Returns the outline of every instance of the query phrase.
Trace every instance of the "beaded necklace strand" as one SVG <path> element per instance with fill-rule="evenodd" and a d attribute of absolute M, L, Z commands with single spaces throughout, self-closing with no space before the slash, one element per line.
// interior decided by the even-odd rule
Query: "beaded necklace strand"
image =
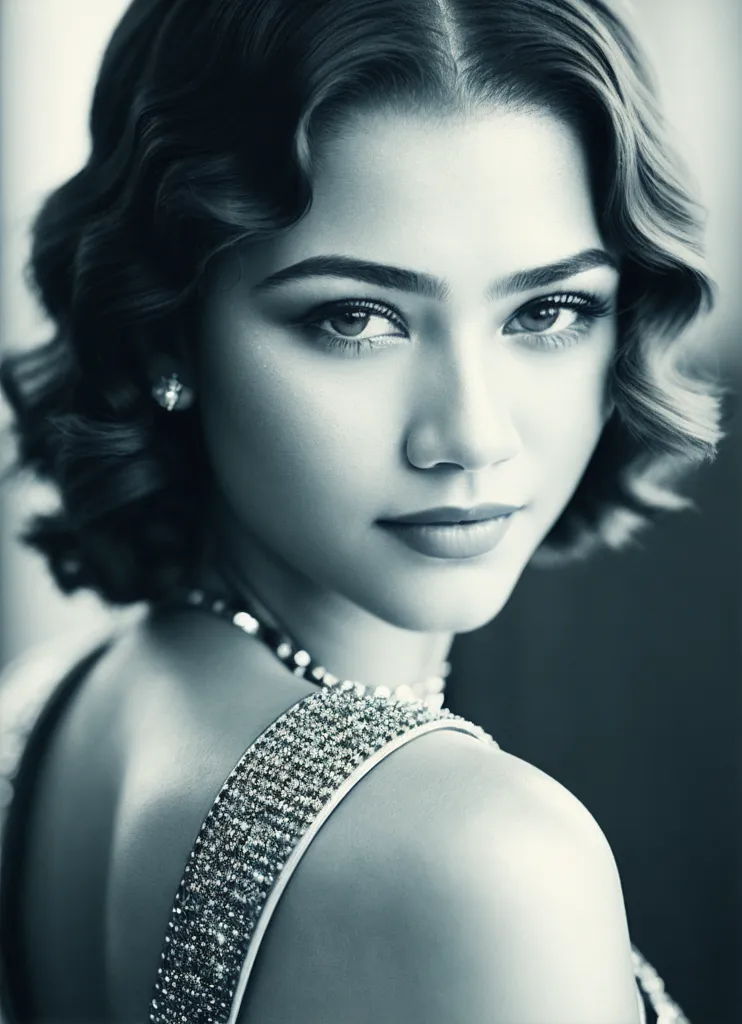
<path fill-rule="evenodd" d="M 400 702 L 422 702 L 432 710 L 441 709 L 444 699 L 445 680 L 450 671 L 450 665 L 446 660 L 441 667 L 439 675 L 431 675 L 412 685 L 402 684 L 394 688 L 383 686 L 371 687 L 352 679 L 340 679 L 312 658 L 309 652 L 296 643 L 283 629 L 270 623 L 244 595 L 240 595 L 239 601 L 195 587 L 175 589 L 166 603 L 206 610 L 230 623 L 264 643 L 293 674 L 322 686 L 337 686 L 344 690 L 353 688 L 359 696 L 368 693 Z"/>

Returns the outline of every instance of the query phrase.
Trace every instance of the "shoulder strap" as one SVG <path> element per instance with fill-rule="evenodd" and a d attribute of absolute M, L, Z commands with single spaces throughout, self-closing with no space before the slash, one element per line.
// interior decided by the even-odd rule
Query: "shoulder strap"
<path fill-rule="evenodd" d="M 258 950 L 276 906 L 298 863 L 324 822 L 357 782 L 397 748 L 430 731 L 450 728 L 498 746 L 484 730 L 442 708 L 436 711 L 419 703 L 397 703 L 350 684 L 319 689 L 287 710 L 249 747 L 221 789 L 199 831 L 174 900 L 150 1007 L 150 1024 L 236 1024 Z M 632 951 L 643 1024 L 647 1021 L 642 989 L 660 1024 L 690 1024 L 665 991 L 663 982 L 636 948 Z"/>
<path fill-rule="evenodd" d="M 634 970 L 641 996 L 642 1024 L 646 1023 L 645 998 L 656 1015 L 657 1024 L 691 1024 L 679 1006 L 667 993 L 663 980 L 652 966 L 635 946 L 632 946 L 632 956 Z"/>
<path fill-rule="evenodd" d="M 497 745 L 483 730 L 445 709 L 434 710 L 420 703 L 398 703 L 347 684 L 321 689 L 304 698 L 282 715 L 251 745 L 225 783 L 201 827 L 175 898 L 150 1009 L 151 1024 L 236 1022 L 258 948 L 282 892 L 313 837 L 338 803 L 368 771 L 394 750 L 418 736 L 437 729 L 453 729 Z"/>

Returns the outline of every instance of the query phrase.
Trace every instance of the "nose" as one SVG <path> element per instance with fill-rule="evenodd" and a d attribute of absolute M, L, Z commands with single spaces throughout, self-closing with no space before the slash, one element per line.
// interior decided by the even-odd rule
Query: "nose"
<path fill-rule="evenodd" d="M 507 394 L 507 375 L 504 367 L 496 367 L 493 359 L 488 359 L 485 346 L 473 344 L 452 345 L 448 356 L 428 367 L 429 372 L 418 377 L 416 412 L 407 432 L 405 449 L 408 462 L 417 469 L 430 469 L 438 465 L 449 464 L 468 471 L 479 470 L 510 460 L 521 450 L 521 440 L 512 418 L 511 408 L 512 396 Z"/>

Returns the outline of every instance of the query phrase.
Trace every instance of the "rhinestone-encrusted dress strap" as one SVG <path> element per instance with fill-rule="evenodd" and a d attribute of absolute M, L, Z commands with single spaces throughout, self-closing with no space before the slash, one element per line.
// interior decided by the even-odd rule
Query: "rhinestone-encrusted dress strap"
<path fill-rule="evenodd" d="M 262 936 L 286 884 L 316 832 L 351 788 L 384 757 L 405 743 L 431 730 L 454 729 L 496 746 L 494 740 L 480 728 L 444 709 L 434 710 L 421 703 L 393 702 L 385 698 L 351 688 L 326 687 L 304 698 L 282 715 L 250 746 L 225 783 L 201 827 L 175 897 L 150 1010 L 152 1024 L 235 1024 Z"/>

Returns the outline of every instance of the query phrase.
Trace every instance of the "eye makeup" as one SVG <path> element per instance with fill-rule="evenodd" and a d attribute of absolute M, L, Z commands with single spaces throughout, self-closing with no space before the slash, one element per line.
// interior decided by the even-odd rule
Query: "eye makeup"
<path fill-rule="evenodd" d="M 402 314 L 392 305 L 377 300 L 348 299 L 330 301 L 314 307 L 290 324 L 304 333 L 309 340 L 330 351 L 359 354 L 388 347 L 400 340 L 410 339 L 410 331 Z M 572 345 L 585 335 L 599 318 L 609 315 L 613 309 L 612 300 L 584 291 L 553 292 L 530 300 L 522 305 L 506 320 L 501 329 L 501 334 L 516 337 L 518 343 L 535 350 L 556 350 Z M 361 334 L 377 321 L 377 333 Z M 378 331 L 384 323 L 393 330 Z"/>
<path fill-rule="evenodd" d="M 294 325 L 304 331 L 309 338 L 328 348 L 346 352 L 359 352 L 363 350 L 385 347 L 393 343 L 392 339 L 409 339 L 409 333 L 401 313 L 389 305 L 375 300 L 357 299 L 349 299 L 330 302 L 314 308 Z M 346 327 L 351 331 L 356 328 L 366 329 L 368 322 L 375 320 L 385 321 L 401 333 L 386 333 L 361 337 L 341 333 Z M 328 330 L 323 324 L 332 325 L 333 320 L 339 328 Z M 340 327 L 340 322 L 343 317 L 347 318 L 346 323 Z"/>
<path fill-rule="evenodd" d="M 564 348 L 576 343 L 593 325 L 598 319 L 610 315 L 614 304 L 608 299 L 589 292 L 566 292 L 547 295 L 527 302 L 508 319 L 502 329 L 504 335 L 515 335 L 530 348 L 552 350 Z M 563 313 L 572 314 L 567 323 L 559 323 Z M 530 317 L 531 321 L 530 327 L 526 322 Z"/>

